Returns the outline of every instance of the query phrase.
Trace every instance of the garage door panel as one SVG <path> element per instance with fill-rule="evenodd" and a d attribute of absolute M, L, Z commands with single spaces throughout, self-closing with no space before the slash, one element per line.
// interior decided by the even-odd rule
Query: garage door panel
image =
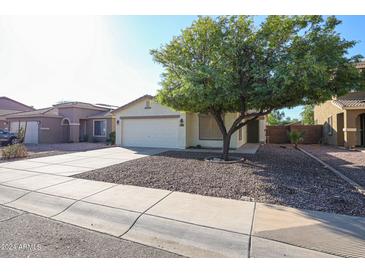
<path fill-rule="evenodd" d="M 16 121 L 10 123 L 10 131 L 16 133 L 18 133 L 19 129 L 19 125 L 21 129 L 26 127 L 26 132 L 24 140 L 24 143 L 29 144 L 38 144 L 38 122 L 36 121 L 31 121 L 25 122 L 23 121 L 19 123 L 20 122 Z"/>
<path fill-rule="evenodd" d="M 178 136 L 179 124 L 177 118 L 154 118 L 150 119 L 123 119 L 122 124 L 122 145 L 125 146 L 148 147 L 159 147 L 174 148 L 178 147 Z"/>

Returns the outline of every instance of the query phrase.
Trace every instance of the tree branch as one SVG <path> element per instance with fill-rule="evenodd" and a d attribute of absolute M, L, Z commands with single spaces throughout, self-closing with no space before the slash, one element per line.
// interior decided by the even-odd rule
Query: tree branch
<path fill-rule="evenodd" d="M 222 134 L 223 135 L 227 135 L 227 131 L 225 126 L 224 119 L 222 116 L 222 112 L 220 111 L 213 110 L 209 111 L 211 112 L 217 123 L 220 130 L 221 130 Z"/>
<path fill-rule="evenodd" d="M 236 131 L 243 127 L 244 126 L 249 122 L 257 119 L 258 117 L 266 115 L 270 113 L 273 109 L 271 107 L 270 109 L 263 111 L 242 115 L 241 113 L 233 123 L 227 134 L 230 135 L 231 135 Z M 241 122 L 242 120 L 246 118 L 250 118 L 251 116 L 252 118 L 243 122 Z"/>

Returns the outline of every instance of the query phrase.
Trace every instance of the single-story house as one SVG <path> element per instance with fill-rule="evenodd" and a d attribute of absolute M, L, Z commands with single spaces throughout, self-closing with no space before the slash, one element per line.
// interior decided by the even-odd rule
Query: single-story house
<path fill-rule="evenodd" d="M 111 112 L 116 116 L 116 144 L 123 146 L 138 147 L 155 147 L 178 148 L 183 148 L 200 146 L 210 148 L 221 148 L 223 143 L 221 133 L 212 115 L 193 113 L 179 112 L 162 105 L 155 101 L 153 96 L 145 95 Z M 254 121 L 233 134 L 230 145 L 232 149 L 236 149 L 247 143 L 254 143 L 265 142 L 265 135 L 266 117 L 261 117 L 261 119 Z M 225 122 L 229 126 L 239 114 L 237 113 L 227 113 L 225 116 Z"/>
<path fill-rule="evenodd" d="M 7 121 L 6 120 L 6 116 L 12 114 L 26 111 L 30 111 L 34 110 L 34 108 L 30 106 L 28 106 L 24 104 L 7 97 L 3 96 L 1 97 L 0 98 L 0 129 L 9 129 L 9 125 Z"/>
<path fill-rule="evenodd" d="M 104 142 L 109 138 L 109 134 L 115 130 L 115 120 L 110 108 L 100 106 L 87 103 L 77 102 L 67 102 L 54 105 L 52 107 L 36 110 L 23 112 L 7 115 L 6 118 L 10 126 L 10 132 L 18 132 L 20 127 L 26 128 L 25 143 L 41 143 L 48 144 L 86 141 L 93 142 Z"/>
<path fill-rule="evenodd" d="M 324 103 L 314 107 L 314 118 L 315 124 L 319 124 L 323 125 L 323 143 L 333 145 L 344 146 L 349 148 L 359 146 L 365 146 L 365 92 L 351 92 L 343 96 L 327 101 Z"/>

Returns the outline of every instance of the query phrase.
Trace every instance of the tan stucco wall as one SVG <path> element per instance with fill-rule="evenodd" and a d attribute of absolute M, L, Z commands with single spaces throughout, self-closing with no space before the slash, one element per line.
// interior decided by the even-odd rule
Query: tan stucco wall
<path fill-rule="evenodd" d="M 0 118 L 0 129 L 8 129 L 8 124 L 6 120 L 6 118 Z"/>
<path fill-rule="evenodd" d="M 187 121 L 186 114 L 175 111 L 152 100 L 147 98 L 136 102 L 124 109 L 114 112 L 115 120 L 116 144 L 121 146 L 122 138 L 122 123 L 123 118 L 134 117 L 148 118 L 149 117 L 172 117 L 176 116 L 176 125 L 178 128 L 179 133 L 178 136 L 178 145 L 181 149 L 186 147 L 186 127 Z M 184 120 L 184 126 L 179 128 L 179 122 L 180 118 Z M 150 101 L 150 108 L 145 108 L 147 99 Z M 161 124 L 161 128 L 165 125 Z"/>
<path fill-rule="evenodd" d="M 360 126 L 360 122 L 359 115 L 365 113 L 365 109 L 345 109 L 343 110 L 333 105 L 331 101 L 328 101 L 320 105 L 314 107 L 314 117 L 315 123 L 323 125 L 327 124 L 328 117 L 332 116 L 333 122 L 333 135 L 331 136 L 327 135 L 326 126 L 324 126 L 323 138 L 325 143 L 333 145 L 341 145 L 336 142 L 342 138 L 338 138 L 338 131 L 341 130 L 338 126 L 340 121 L 337 121 L 337 114 L 344 113 L 344 124 L 343 128 L 344 136 L 344 146 L 349 147 L 354 147 L 360 144 L 360 131 L 359 133 Z"/>
<path fill-rule="evenodd" d="M 135 116 L 149 116 L 170 115 L 180 115 L 180 112 L 175 111 L 172 109 L 162 105 L 154 101 L 149 99 L 144 99 L 133 104 L 124 109 L 121 110 L 114 113 L 114 114 L 118 119 L 121 115 L 122 117 Z M 147 109 L 145 108 L 147 100 L 149 100 L 151 108 Z"/>
<path fill-rule="evenodd" d="M 110 119 L 91 119 L 87 120 L 87 129 L 88 141 L 91 142 L 107 142 L 105 141 L 109 138 L 109 134 L 113 131 L 114 131 L 115 125 L 115 119 L 113 118 L 114 119 L 108 118 Z M 107 124 L 106 129 L 106 137 L 97 137 L 93 136 L 93 121 L 95 120 L 106 120 Z"/>
<path fill-rule="evenodd" d="M 327 125 L 328 118 L 332 116 L 333 126 L 332 133 L 333 131 L 332 135 L 329 135 L 326 126 L 323 127 L 323 142 L 327 144 L 336 145 L 337 145 L 337 114 L 345 112 L 338 107 L 336 106 L 329 100 L 322 104 L 314 106 L 314 118 L 315 124 L 319 125 Z"/>
<path fill-rule="evenodd" d="M 345 124 L 344 126 L 345 130 L 345 134 L 344 139 L 346 148 L 347 147 L 354 147 L 360 145 L 361 145 L 360 134 L 360 119 L 359 115 L 365 113 L 365 109 L 360 109 L 362 110 L 346 110 L 344 118 Z"/>
<path fill-rule="evenodd" d="M 197 113 L 189 113 L 179 112 L 165 106 L 159 104 L 149 99 L 144 99 L 130 105 L 124 109 L 113 112 L 116 118 L 115 122 L 116 126 L 115 128 L 116 134 L 116 143 L 121 146 L 122 134 L 122 122 L 124 118 L 139 117 L 164 117 L 162 116 L 172 117 L 176 116 L 177 124 L 181 118 L 184 122 L 184 126 L 179 127 L 178 139 L 179 147 L 182 148 L 199 145 L 203 147 L 221 148 L 224 142 L 220 140 L 199 140 L 199 117 Z M 242 127 L 242 140 L 239 140 L 239 136 L 238 131 L 233 134 L 230 145 L 231 148 L 238 148 L 247 142 L 247 127 Z M 225 115 L 225 121 L 227 128 L 229 128 L 238 115 L 237 113 L 229 113 Z M 265 135 L 266 119 L 260 119 L 260 141 L 265 143 Z M 146 100 L 150 100 L 151 104 L 151 109 L 145 109 L 146 104 Z M 161 124 L 161 128 L 165 125 Z"/>
<path fill-rule="evenodd" d="M 69 107 L 65 108 L 59 108 L 58 111 L 59 115 L 69 118 L 70 122 L 72 123 L 76 123 L 78 124 L 80 119 L 86 119 L 90 116 L 97 115 L 97 114 L 105 111 L 100 110 L 87 109 L 83 108 Z"/>
<path fill-rule="evenodd" d="M 63 143 L 63 137 L 62 129 L 61 125 L 60 127 L 62 118 L 58 118 L 48 117 L 47 118 L 41 117 L 32 117 L 30 118 L 8 119 L 9 123 L 12 122 L 16 122 L 21 121 L 19 122 L 30 121 L 39 121 L 40 123 L 38 133 L 38 142 L 41 144 Z"/>
<path fill-rule="evenodd" d="M 217 148 L 221 148 L 224 142 L 220 140 L 199 140 L 199 115 L 195 113 L 189 113 L 188 119 L 187 126 L 188 124 L 187 132 L 188 136 L 187 140 L 187 147 L 191 146 L 195 146 L 199 145 L 203 147 Z M 232 136 L 230 146 L 232 148 L 236 148 L 242 145 L 245 140 L 247 134 L 243 130 L 243 137 L 241 142 L 238 142 L 238 130 Z M 225 115 L 225 123 L 227 128 L 230 128 L 233 122 L 236 118 L 238 114 L 234 113 L 229 113 Z"/>

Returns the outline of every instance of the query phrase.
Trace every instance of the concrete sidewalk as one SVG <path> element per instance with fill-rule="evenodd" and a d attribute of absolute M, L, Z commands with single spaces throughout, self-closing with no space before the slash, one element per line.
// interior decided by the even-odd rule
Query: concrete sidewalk
<path fill-rule="evenodd" d="M 361 257 L 365 257 L 365 218 L 294 209 L 285 207 L 196 195 L 192 194 L 86 180 L 67 177 L 79 173 L 163 152 L 166 149 L 141 148 L 137 149 L 115 147 L 104 149 L 19 161 L 0 164 L 0 205 L 45 217 L 51 220 L 73 225 L 164 250 L 188 257 Z"/>
<path fill-rule="evenodd" d="M 128 240 L 189 257 L 356 257 L 365 257 L 365 218 L 316 212 L 235 200 L 224 199 L 162 190 L 77 179 L 64 176 L 47 174 L 39 171 L 21 170 L 3 167 L 0 170 L 0 204 L 11 208 L 28 212 L 65 223 L 104 233 L 122 239 Z"/>

